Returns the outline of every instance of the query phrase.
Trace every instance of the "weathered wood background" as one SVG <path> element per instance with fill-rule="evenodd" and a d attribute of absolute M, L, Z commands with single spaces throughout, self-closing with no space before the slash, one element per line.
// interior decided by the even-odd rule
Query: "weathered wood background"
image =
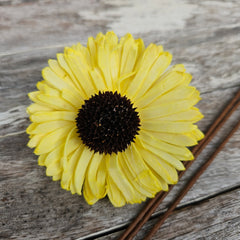
<path fill-rule="evenodd" d="M 41 78 L 41 69 L 47 65 L 48 58 L 55 58 L 56 52 L 63 52 L 63 47 L 80 41 L 86 43 L 88 36 L 94 36 L 100 31 L 114 30 L 120 37 L 129 31 L 136 37 L 142 37 L 147 45 L 152 42 L 162 45 L 173 54 L 173 63 L 184 63 L 188 71 L 194 75 L 193 84 L 201 91 L 202 101 L 197 105 L 206 117 L 198 124 L 204 132 L 224 106 L 240 86 L 240 1 L 208 0 L 197 1 L 191 0 L 120 0 L 116 1 L 102 0 L 81 1 L 77 0 L 0 0 L 0 239 L 116 239 L 146 203 L 113 208 L 107 198 L 92 206 L 88 206 L 83 198 L 61 189 L 59 182 L 54 182 L 45 175 L 45 168 L 37 165 L 37 158 L 26 146 L 28 139 L 25 130 L 29 123 L 25 109 L 30 103 L 26 94 L 35 89 L 35 85 Z M 240 239 L 240 131 L 239 129 L 210 167 L 203 175 L 158 232 L 154 239 L 227 239 L 236 240 Z M 153 217 L 135 239 L 142 239 L 147 230 L 151 228 L 160 214 L 164 211 L 177 193 L 194 173 L 198 167 L 214 149 L 219 139 L 225 135 L 240 116 L 240 108 L 213 141 L 197 160 L 157 210 Z"/>

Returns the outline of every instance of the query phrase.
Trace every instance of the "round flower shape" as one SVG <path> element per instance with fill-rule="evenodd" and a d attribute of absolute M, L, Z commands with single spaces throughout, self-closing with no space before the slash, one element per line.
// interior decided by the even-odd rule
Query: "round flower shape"
<path fill-rule="evenodd" d="M 192 77 L 181 64 L 169 67 L 172 58 L 171 54 L 163 50 L 163 47 L 152 44 L 145 48 L 143 41 L 139 39 L 135 40 L 131 34 L 127 34 L 119 40 L 114 32 L 107 32 L 105 36 L 101 32 L 95 38 L 89 37 L 87 47 L 79 44 L 64 48 L 64 53 L 57 54 L 57 60 L 49 60 L 49 66 L 42 70 L 43 81 L 37 83 L 38 91 L 29 93 L 29 97 L 34 103 L 27 108 L 32 123 L 27 129 L 30 139 L 28 146 L 35 149 L 34 153 L 39 156 L 38 161 L 39 165 L 46 166 L 46 174 L 56 180 L 60 180 L 63 189 L 70 190 L 72 194 L 83 194 L 88 204 L 93 204 L 107 195 L 113 205 L 119 207 L 129 203 L 140 203 L 148 197 L 152 199 L 159 190 L 168 191 L 168 184 L 176 184 L 178 180 L 177 170 L 184 170 L 184 166 L 181 161 L 193 160 L 193 155 L 187 147 L 195 145 L 204 136 L 195 123 L 204 117 L 194 105 L 200 100 L 200 95 L 196 88 L 189 85 Z"/>

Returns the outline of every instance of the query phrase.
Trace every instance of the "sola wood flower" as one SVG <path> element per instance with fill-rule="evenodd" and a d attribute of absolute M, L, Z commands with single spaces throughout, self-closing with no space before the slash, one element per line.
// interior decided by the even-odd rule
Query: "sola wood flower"
<path fill-rule="evenodd" d="M 122 206 L 128 203 L 140 203 L 148 197 L 153 198 L 158 191 L 168 191 L 168 184 L 176 184 L 178 180 L 177 170 L 185 170 L 181 161 L 193 160 L 193 156 L 187 146 L 193 146 L 204 136 L 194 123 L 200 120 L 203 116 L 194 105 L 200 100 L 199 92 L 193 87 L 189 86 L 191 75 L 185 72 L 184 66 L 180 64 L 168 68 L 172 58 L 170 53 L 163 51 L 162 47 L 151 43 L 146 49 L 141 38 L 136 40 L 129 33 L 118 41 L 118 37 L 111 31 L 104 35 L 100 33 L 95 38 L 89 37 L 86 48 L 79 43 L 70 47 L 66 47 L 63 54 L 57 54 L 57 60 L 49 60 L 49 67 L 44 68 L 42 72 L 43 80 L 37 84 L 38 91 L 32 92 L 28 95 L 33 102 L 27 109 L 32 123 L 27 129 L 30 139 L 28 146 L 35 149 L 34 153 L 39 155 L 38 161 L 39 165 L 46 166 L 46 174 L 56 180 L 61 180 L 62 188 L 81 195 L 82 193 L 89 204 L 93 204 L 107 195 L 114 206 Z"/>

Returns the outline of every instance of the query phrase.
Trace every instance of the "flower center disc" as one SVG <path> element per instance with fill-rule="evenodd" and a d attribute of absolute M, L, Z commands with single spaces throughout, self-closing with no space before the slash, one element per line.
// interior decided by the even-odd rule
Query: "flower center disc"
<path fill-rule="evenodd" d="M 135 138 L 138 133 L 140 125 L 140 121 L 138 113 L 129 99 L 125 96 L 122 97 L 119 93 L 115 92 L 107 91 L 105 92 L 100 92 L 91 97 L 89 100 L 85 100 L 85 102 L 79 110 L 78 115 L 76 119 L 76 123 L 79 135 L 85 145 L 95 152 L 110 154 L 114 153 L 121 152 L 126 149 L 129 144 L 134 141 Z"/>

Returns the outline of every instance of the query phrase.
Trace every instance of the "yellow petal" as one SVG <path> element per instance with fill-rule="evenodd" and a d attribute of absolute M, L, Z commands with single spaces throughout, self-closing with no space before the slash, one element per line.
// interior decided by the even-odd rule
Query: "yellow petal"
<path fill-rule="evenodd" d="M 69 67 L 72 71 L 74 73 L 75 77 L 77 80 L 80 87 L 85 93 L 86 96 L 89 97 L 95 92 L 94 86 L 90 77 L 89 72 L 90 67 L 87 63 L 86 60 L 83 55 L 79 52 L 74 51 L 72 48 L 65 48 L 64 55 L 64 57 Z"/>
<path fill-rule="evenodd" d="M 204 117 L 201 113 L 197 108 L 192 107 L 192 108 L 185 111 L 176 113 L 171 115 L 165 116 L 158 118 L 162 121 L 185 121 L 194 123 L 200 120 Z"/>
<path fill-rule="evenodd" d="M 78 94 L 77 96 L 74 92 L 67 90 L 69 89 L 63 89 L 61 95 L 66 101 L 72 105 L 77 109 L 81 108 L 81 107 L 84 103 L 84 99 Z"/>
<path fill-rule="evenodd" d="M 86 174 L 86 178 L 85 181 L 87 183 L 87 187 L 88 187 L 92 195 L 90 196 L 90 194 L 88 194 L 88 197 L 87 202 L 92 202 L 96 199 L 98 199 L 103 198 L 106 194 L 106 186 L 105 188 L 106 182 L 106 175 L 107 171 L 105 164 L 105 160 L 103 154 L 95 153 L 94 153 L 93 157 L 90 163 L 89 164 L 88 170 Z M 92 201 L 90 198 L 91 196 L 93 197 Z"/>
<path fill-rule="evenodd" d="M 167 152 L 171 154 L 182 156 L 185 160 L 185 158 L 189 159 L 193 159 L 193 156 L 190 150 L 187 148 L 183 146 L 178 146 L 165 142 L 155 139 L 154 137 L 147 133 L 142 131 L 139 137 L 146 148 L 149 149 L 153 150 L 153 148 L 156 148 L 161 150 L 162 151 Z"/>
<path fill-rule="evenodd" d="M 167 185 L 166 181 L 164 181 L 159 175 L 158 179 L 161 184 L 162 187 L 162 191 L 168 191 L 169 190 L 168 183 Z M 154 173 L 154 170 L 153 171 Z"/>
<path fill-rule="evenodd" d="M 83 145 L 82 141 L 81 140 L 76 131 L 77 131 L 76 126 L 74 126 L 69 132 L 67 137 L 65 143 L 63 154 L 63 167 L 64 169 L 67 168 L 68 156 L 79 147 Z"/>
<path fill-rule="evenodd" d="M 128 167 L 133 174 L 134 174 L 135 180 L 139 184 L 147 191 L 148 191 L 151 197 L 153 197 L 156 193 L 157 192 L 161 190 L 162 188 L 159 182 L 156 177 L 152 174 L 150 170 L 144 162 L 141 155 L 140 154 L 134 145 L 135 144 L 131 144 L 123 153 L 123 156 Z"/>
<path fill-rule="evenodd" d="M 185 73 L 184 78 L 185 76 L 183 83 L 181 83 L 187 86 L 189 85 L 192 79 L 192 75 L 189 73 Z"/>
<path fill-rule="evenodd" d="M 163 151 L 159 148 L 156 150 L 152 147 L 150 150 L 147 146 L 146 148 L 142 150 L 144 151 L 148 150 L 148 154 L 150 152 L 148 159 L 147 157 L 145 158 L 146 164 L 149 157 L 150 159 L 153 153 L 155 157 L 156 158 L 160 159 L 159 158 L 163 160 L 167 163 L 168 163 L 174 167 L 178 170 L 183 171 L 181 170 L 185 170 L 185 168 L 181 161 L 179 157 L 174 156 L 174 154 L 169 153 L 165 151 Z M 144 147 L 144 143 L 142 142 L 141 143 Z M 142 149 L 140 147 L 140 153 Z M 146 154 L 145 156 L 147 156 Z"/>
<path fill-rule="evenodd" d="M 57 110 L 64 110 L 75 111 L 76 109 L 75 107 L 68 102 L 66 101 L 62 98 L 54 96 L 52 96 L 44 94 L 38 94 L 37 96 L 38 100 L 47 105 Z"/>
<path fill-rule="evenodd" d="M 120 66 L 119 51 L 118 49 L 115 49 L 111 51 L 110 58 L 110 62 L 111 66 L 110 66 L 112 82 L 112 90 L 113 92 L 118 91 L 118 92 L 120 91 L 119 86 L 120 82 L 119 81 L 119 70 Z"/>
<path fill-rule="evenodd" d="M 42 138 L 35 150 L 34 153 L 38 155 L 50 152 L 64 141 L 63 139 L 66 138 L 70 130 L 73 126 L 70 124 L 71 125 L 63 128 L 60 128 L 43 137 Z M 42 134 L 37 134 L 40 135 Z"/>
<path fill-rule="evenodd" d="M 38 164 L 41 166 L 45 166 L 45 160 L 48 154 L 41 154 L 38 158 Z"/>
<path fill-rule="evenodd" d="M 99 199 L 100 198 L 98 198 L 93 194 L 89 185 L 89 182 L 85 179 L 84 183 L 83 192 L 84 197 L 86 201 L 89 205 L 92 205 L 96 203 Z"/>
<path fill-rule="evenodd" d="M 145 200 L 147 195 L 148 196 L 152 196 L 152 194 L 148 191 L 140 184 L 136 181 L 135 182 L 136 177 L 129 169 L 126 163 L 125 159 L 120 151 L 118 154 L 119 164 L 123 172 L 123 173 L 127 179 L 131 184 L 135 190 L 136 202 L 146 201 Z"/>
<path fill-rule="evenodd" d="M 37 84 L 37 88 L 43 93 L 47 95 L 59 97 L 60 95 L 60 94 L 59 90 L 55 89 L 56 88 L 51 87 L 46 83 L 45 82 L 47 81 L 41 81 L 43 82 L 38 82 Z"/>
<path fill-rule="evenodd" d="M 170 64 L 172 59 L 172 55 L 171 54 L 167 52 L 162 52 L 164 53 L 161 53 L 153 64 L 142 84 L 141 87 L 137 93 L 136 98 L 141 98 L 148 90 L 154 83 L 159 77 L 166 69 L 169 65 Z M 134 98 L 135 100 L 135 97 Z"/>
<path fill-rule="evenodd" d="M 116 207 L 120 207 L 124 206 L 126 202 L 122 194 L 110 177 L 107 177 L 107 191 L 108 197 L 112 204 Z"/>
<path fill-rule="evenodd" d="M 204 138 L 204 134 L 197 128 L 195 129 L 190 133 L 188 133 L 192 136 L 190 137 L 194 137 L 197 141 L 199 141 Z"/>
<path fill-rule="evenodd" d="M 135 41 L 138 45 L 138 56 L 136 60 L 136 64 L 134 70 L 134 71 L 138 71 L 141 66 L 143 57 L 145 57 L 145 47 L 144 43 L 142 39 L 136 39 Z M 159 48 L 162 52 L 163 50 L 162 46 L 159 46 Z"/>
<path fill-rule="evenodd" d="M 76 91 L 78 91 L 80 96 L 85 99 L 88 97 L 84 91 L 83 90 L 77 79 L 68 65 L 68 64 L 65 59 L 64 54 L 57 54 L 57 57 L 59 65 L 63 68 L 68 75 L 68 77 L 65 77 L 67 82 L 71 81 L 73 86 L 76 88 L 72 88 Z"/>
<path fill-rule="evenodd" d="M 140 202 L 139 199 L 140 195 L 136 192 L 131 184 L 126 177 L 123 170 L 120 165 L 118 155 L 114 154 L 112 154 L 108 160 L 107 163 L 108 172 L 109 176 L 121 192 L 125 199 L 127 203 L 132 203 Z"/>
<path fill-rule="evenodd" d="M 166 183 L 171 184 L 176 184 L 178 180 L 178 176 L 176 171 L 175 168 L 158 158 L 153 154 L 150 153 L 150 152 L 143 149 L 141 149 L 140 152 L 141 155 L 145 161 L 145 163 L 151 167 L 151 169 L 155 169 L 154 170 Z"/>
<path fill-rule="evenodd" d="M 26 133 L 31 134 L 32 132 L 38 125 L 37 123 L 31 123 L 26 130 Z"/>
<path fill-rule="evenodd" d="M 59 162 L 57 161 L 47 167 L 46 171 L 46 175 L 49 176 L 57 176 L 62 173 L 62 170 Z"/>
<path fill-rule="evenodd" d="M 96 89 L 100 90 L 98 91 L 102 91 L 106 90 L 106 85 L 105 81 L 100 72 L 98 68 L 94 68 L 94 69 L 90 71 L 90 74 L 93 81 L 95 85 Z"/>
<path fill-rule="evenodd" d="M 157 46 L 154 44 L 150 44 L 145 51 L 141 60 L 141 62 L 139 65 L 139 70 L 134 78 L 131 82 L 127 90 L 127 96 L 132 97 L 134 96 L 139 89 L 140 88 L 141 88 L 144 81 L 150 69 L 159 55 L 162 51 L 162 47 L 161 46 Z"/>
<path fill-rule="evenodd" d="M 52 180 L 55 181 L 59 181 L 60 180 L 62 176 L 62 172 L 59 172 L 59 174 L 52 176 Z"/>
<path fill-rule="evenodd" d="M 48 153 L 46 158 L 45 159 L 45 166 L 47 166 L 47 167 L 56 162 L 59 162 L 59 166 L 61 169 L 62 171 L 62 166 L 61 162 L 62 163 L 61 159 L 63 155 L 64 144 L 62 144 L 58 146 L 50 152 Z"/>
<path fill-rule="evenodd" d="M 109 44 L 111 48 L 117 47 L 116 46 L 118 42 L 118 38 L 116 34 L 112 31 L 108 31 L 105 36 L 106 36 L 106 40 L 107 44 Z"/>
<path fill-rule="evenodd" d="M 70 190 L 72 194 L 75 194 L 76 192 L 75 186 L 73 182 L 74 181 L 71 181 L 70 186 Z"/>
<path fill-rule="evenodd" d="M 93 67 L 96 67 L 97 63 L 97 59 L 96 58 L 97 54 L 97 50 L 95 40 L 93 37 L 89 37 L 88 40 L 87 47 L 89 50 L 91 60 Z"/>
<path fill-rule="evenodd" d="M 181 71 L 178 71 L 179 67 L 178 66 L 180 65 L 176 65 L 173 67 L 160 77 L 153 85 L 153 87 L 148 90 L 145 94 L 145 95 L 140 98 L 136 97 L 135 101 L 139 108 L 143 108 L 145 107 L 153 101 L 158 98 L 159 98 L 165 93 L 169 91 L 179 85 L 183 83 L 185 78 L 185 73 Z"/>
<path fill-rule="evenodd" d="M 141 194 L 140 200 L 141 198 L 143 202 L 146 198 L 147 197 L 152 197 L 154 196 L 153 192 L 144 186 L 140 181 L 136 181 L 137 177 L 136 172 L 135 172 L 131 170 L 131 166 L 128 165 L 126 160 L 125 159 L 126 157 L 123 152 L 122 154 L 121 152 L 117 154 L 119 158 L 120 164 L 124 170 L 124 172 L 126 176 L 129 180 L 138 193 Z"/>
<path fill-rule="evenodd" d="M 148 121 L 142 121 L 142 125 L 141 128 L 147 131 L 161 132 L 170 133 L 186 133 L 191 131 L 195 129 L 197 127 L 191 123 L 187 122 L 177 122 L 159 121 L 150 120 Z"/>
<path fill-rule="evenodd" d="M 60 65 L 57 60 L 50 59 L 48 62 L 49 66 L 52 70 L 53 71 L 61 78 L 63 79 L 65 78 L 67 74 L 64 70 Z"/>
<path fill-rule="evenodd" d="M 28 147 L 33 148 L 37 146 L 42 139 L 46 134 L 39 134 L 35 135 L 31 135 L 31 139 L 29 141 L 27 145 Z"/>
<path fill-rule="evenodd" d="M 200 94 L 197 90 L 190 87 L 183 86 L 176 88 L 176 92 L 175 89 L 170 92 L 169 93 L 164 95 L 160 97 L 156 100 L 150 105 L 148 106 L 156 106 L 161 104 L 165 104 L 175 102 L 184 101 L 182 100 L 187 100 L 191 101 L 192 100 L 198 101 L 202 98 L 200 98 Z M 190 90 L 187 96 L 187 91 L 181 90 L 182 89 L 186 88 L 184 89 L 190 89 Z M 179 90 L 180 88 L 180 91 L 177 90 Z M 170 94 L 170 98 L 169 96 Z"/>
<path fill-rule="evenodd" d="M 192 146 L 197 144 L 197 140 L 188 133 L 180 134 L 172 133 L 154 132 L 149 132 L 153 137 L 159 140 L 167 142 L 175 145 L 184 146 Z M 144 131 L 143 129 L 142 131 Z"/>
<path fill-rule="evenodd" d="M 111 70 L 110 66 L 111 66 L 110 60 L 111 62 L 111 57 L 110 46 L 100 45 L 99 44 L 97 51 L 98 65 L 102 72 L 105 80 L 105 82 L 107 86 L 108 90 L 112 91 L 113 89 L 113 83 L 111 75 Z"/>
<path fill-rule="evenodd" d="M 120 76 L 120 78 L 118 80 L 118 90 L 122 95 L 126 95 L 126 90 L 128 86 L 134 77 L 136 73 L 137 72 L 130 72 L 130 73 Z"/>
<path fill-rule="evenodd" d="M 77 165 L 78 161 L 79 160 L 84 147 L 83 145 L 79 145 L 79 146 L 74 152 L 70 153 L 67 157 L 68 159 L 67 164 L 64 169 L 63 172 L 61 181 L 61 185 L 63 189 L 70 190 L 71 183 L 75 182 L 74 181 L 75 170 Z M 75 192 L 76 192 L 74 187 L 72 186 L 72 189 L 73 187 Z"/>
<path fill-rule="evenodd" d="M 61 91 L 63 89 L 75 90 L 75 89 L 74 85 L 73 85 L 68 82 L 66 82 L 55 73 L 51 68 L 47 67 L 45 67 L 42 71 L 42 75 L 44 79 L 48 85 L 53 87 Z"/>
<path fill-rule="evenodd" d="M 172 152 L 171 154 L 170 151 L 167 152 L 159 148 L 149 145 L 145 142 L 143 142 L 144 146 L 144 148 L 148 149 L 148 151 L 149 151 L 160 157 L 166 161 L 167 162 L 171 161 L 173 166 L 173 164 L 177 165 L 178 164 L 179 166 L 179 168 L 183 168 L 175 161 L 174 162 L 174 158 L 180 161 L 189 161 L 194 159 L 193 154 L 192 156 L 190 152 L 188 155 L 184 155 L 176 154 Z M 172 156 L 174 157 L 171 157 Z"/>
<path fill-rule="evenodd" d="M 30 128 L 34 125 L 32 124 L 27 128 L 26 132 L 29 134 L 35 134 L 48 133 L 56 130 L 56 129 L 64 127 L 72 123 L 68 121 L 64 121 L 58 120 L 59 121 L 54 121 L 46 122 L 38 124 L 33 123 L 36 125 L 33 129 Z"/>
<path fill-rule="evenodd" d="M 27 108 L 27 112 L 29 115 L 37 112 L 42 112 L 51 111 L 54 109 L 47 106 L 45 106 L 35 103 L 34 103 L 32 104 Z"/>
<path fill-rule="evenodd" d="M 92 63 L 91 62 L 90 54 L 89 49 L 84 46 L 80 43 L 76 43 L 78 44 L 72 46 L 71 48 L 74 50 L 76 50 L 77 54 L 79 54 L 84 62 L 84 64 L 85 62 L 87 66 L 93 67 Z"/>
<path fill-rule="evenodd" d="M 30 118 L 31 121 L 34 122 L 38 123 L 59 120 L 63 120 L 75 122 L 75 120 L 77 116 L 77 112 L 65 111 L 54 111 L 50 112 L 37 112 L 31 115 Z"/>
<path fill-rule="evenodd" d="M 41 106 L 41 102 L 37 99 L 37 96 L 42 92 L 38 91 L 34 91 L 29 93 L 28 92 L 28 96 L 30 99 L 31 100 L 34 102 L 39 103 L 39 101 Z"/>
<path fill-rule="evenodd" d="M 161 104 L 156 102 L 150 106 L 139 111 L 141 119 L 149 119 L 165 117 L 166 116 L 181 112 L 188 110 L 197 103 L 200 99 L 199 97 L 192 97 L 191 99 L 187 99 L 176 101 L 178 102 L 172 102 Z"/>
<path fill-rule="evenodd" d="M 128 74 L 132 72 L 137 58 L 138 52 L 138 44 L 133 38 L 131 34 L 127 34 L 123 42 L 121 58 L 120 74 L 121 76 L 127 74 Z"/>
<path fill-rule="evenodd" d="M 94 153 L 95 152 L 91 151 L 86 147 L 85 147 L 80 157 L 79 157 L 77 165 L 75 170 L 74 177 L 74 185 L 77 193 L 80 195 L 82 194 L 82 187 L 85 177 L 87 168 L 91 160 Z"/>
<path fill-rule="evenodd" d="M 182 99 L 187 99 L 192 96 L 195 91 L 197 91 L 195 87 L 181 85 L 170 91 L 162 96 L 161 96 L 160 100 L 163 102 L 169 102 L 176 101 Z"/>

